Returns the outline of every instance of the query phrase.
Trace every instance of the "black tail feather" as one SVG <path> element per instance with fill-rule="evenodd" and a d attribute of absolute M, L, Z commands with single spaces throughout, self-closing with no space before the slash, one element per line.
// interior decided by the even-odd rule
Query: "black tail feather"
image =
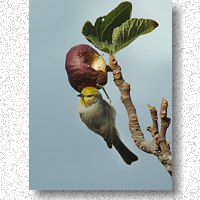
<path fill-rule="evenodd" d="M 120 139 L 118 136 L 119 135 L 116 135 L 114 140 L 113 143 L 114 146 L 118 152 L 121 156 L 125 163 L 129 165 L 133 162 L 138 160 L 138 157 L 128 149 Z"/>

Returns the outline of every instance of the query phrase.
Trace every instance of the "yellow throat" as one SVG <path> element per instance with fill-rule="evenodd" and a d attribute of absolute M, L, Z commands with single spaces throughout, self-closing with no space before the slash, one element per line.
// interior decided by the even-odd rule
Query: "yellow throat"
<path fill-rule="evenodd" d="M 85 106 L 88 106 L 93 104 L 96 103 L 98 96 L 99 94 L 100 96 L 100 93 L 98 89 L 94 87 L 86 87 L 81 91 L 80 98 L 81 96 L 80 101 L 80 103 Z"/>

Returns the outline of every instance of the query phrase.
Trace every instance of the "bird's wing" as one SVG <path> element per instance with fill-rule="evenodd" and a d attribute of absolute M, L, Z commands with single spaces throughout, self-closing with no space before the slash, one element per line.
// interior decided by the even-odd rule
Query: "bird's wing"
<path fill-rule="evenodd" d="M 110 149 L 112 146 L 113 141 L 115 133 L 116 128 L 115 127 L 115 111 L 113 107 L 107 102 L 104 100 L 102 100 L 101 105 L 102 106 L 101 111 L 102 109 L 101 116 L 100 116 L 102 127 L 101 125 L 100 132 L 101 136 L 103 137 L 107 144 Z"/>

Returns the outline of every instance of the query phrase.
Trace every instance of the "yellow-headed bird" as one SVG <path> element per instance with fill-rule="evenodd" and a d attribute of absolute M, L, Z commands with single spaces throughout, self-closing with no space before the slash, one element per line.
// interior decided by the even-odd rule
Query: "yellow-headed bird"
<path fill-rule="evenodd" d="M 139 159 L 138 158 L 135 154 L 134 154 L 124 145 L 119 136 L 119 134 L 117 130 L 115 125 L 116 117 L 116 112 L 113 106 L 103 99 L 101 94 L 97 88 L 93 87 L 85 87 L 82 91 L 78 96 L 81 97 L 80 100 L 79 111 L 82 122 L 91 130 L 99 135 L 103 137 L 106 142 L 108 147 L 112 149 L 112 145 L 114 146 L 121 156 L 125 163 L 129 165 L 133 162 Z"/>

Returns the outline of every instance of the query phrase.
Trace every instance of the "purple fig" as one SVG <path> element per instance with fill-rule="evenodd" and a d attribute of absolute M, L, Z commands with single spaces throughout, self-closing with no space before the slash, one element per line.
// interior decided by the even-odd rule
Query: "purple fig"
<path fill-rule="evenodd" d="M 107 77 L 106 64 L 104 60 L 95 49 L 94 49 L 88 45 L 84 44 L 80 44 L 75 46 L 70 49 L 66 56 L 66 58 L 65 67 L 68 75 L 68 79 L 70 84 L 73 88 L 79 92 L 84 88 L 90 86 L 99 88 L 98 85 L 104 86 L 107 82 Z"/>

